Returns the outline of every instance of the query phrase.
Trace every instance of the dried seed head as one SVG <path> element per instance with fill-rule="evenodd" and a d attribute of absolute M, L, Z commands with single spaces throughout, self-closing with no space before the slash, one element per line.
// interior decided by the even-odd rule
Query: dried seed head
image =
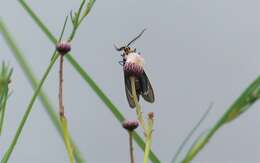
<path fill-rule="evenodd" d="M 125 120 L 122 124 L 123 128 L 124 128 L 129 131 L 133 131 L 134 130 L 139 126 L 139 122 L 136 120 L 131 121 Z"/>
<path fill-rule="evenodd" d="M 142 57 L 138 54 L 134 52 L 133 53 L 129 53 L 126 57 L 126 64 L 125 62 L 123 69 L 124 67 L 124 72 L 129 76 L 137 76 L 137 77 L 143 74 L 144 70 L 143 71 L 144 61 L 143 57 Z"/>
<path fill-rule="evenodd" d="M 59 42 L 56 46 L 56 50 L 62 55 L 65 55 L 67 53 L 71 50 L 71 47 L 70 43 L 65 41 L 63 41 Z"/>

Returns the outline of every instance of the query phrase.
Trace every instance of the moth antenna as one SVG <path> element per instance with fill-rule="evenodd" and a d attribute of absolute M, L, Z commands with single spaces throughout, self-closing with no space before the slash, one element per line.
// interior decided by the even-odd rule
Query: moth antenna
<path fill-rule="evenodd" d="M 129 46 L 139 38 L 141 37 L 144 32 L 145 32 L 146 28 L 142 30 L 141 33 L 132 40 L 127 44 L 127 48 Z"/>

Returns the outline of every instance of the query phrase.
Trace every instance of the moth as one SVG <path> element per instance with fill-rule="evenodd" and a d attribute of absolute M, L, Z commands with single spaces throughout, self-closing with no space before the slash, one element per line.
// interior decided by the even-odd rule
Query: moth
<path fill-rule="evenodd" d="M 138 65 L 138 60 L 139 58 L 140 62 L 142 61 L 140 58 L 140 53 L 137 53 L 135 48 L 131 48 L 130 45 L 135 42 L 138 38 L 140 38 L 146 29 L 145 28 L 142 32 L 133 39 L 125 46 L 118 48 L 116 45 L 115 48 L 118 51 L 122 51 L 124 52 L 120 55 L 122 56 L 122 61 L 119 61 L 119 63 L 124 69 L 124 79 L 126 96 L 130 107 L 135 108 L 136 106 L 133 98 L 130 77 L 134 75 L 135 79 L 135 84 L 136 92 L 138 100 L 138 102 L 140 98 L 140 94 L 147 102 L 153 103 L 155 100 L 154 92 L 151 84 L 144 70 L 143 69 L 143 65 L 140 65 L 141 71 L 137 71 L 139 75 L 135 75 L 135 73 L 131 73 L 129 74 L 126 70 L 128 65 L 126 64 L 132 62 L 137 61 L 136 65 Z M 130 66 L 130 68 L 131 68 L 135 66 Z M 142 64 L 144 63 L 139 63 Z M 136 67 L 139 68 L 138 66 Z"/>

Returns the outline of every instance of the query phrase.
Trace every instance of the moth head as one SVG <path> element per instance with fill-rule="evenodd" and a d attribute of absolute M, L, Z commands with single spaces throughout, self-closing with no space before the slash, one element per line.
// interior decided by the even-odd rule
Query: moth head
<path fill-rule="evenodd" d="M 124 46 L 119 48 L 115 45 L 114 45 L 116 50 L 118 51 L 122 51 L 124 52 L 120 55 L 124 58 L 125 57 L 130 53 L 136 52 L 136 49 L 134 48 L 132 48 L 128 46 Z"/>
<path fill-rule="evenodd" d="M 135 48 L 131 48 L 130 45 L 135 42 L 138 38 L 140 38 L 146 29 L 143 29 L 139 35 L 138 35 L 133 39 L 126 45 L 119 48 L 115 45 L 114 46 L 117 51 L 123 51 L 123 55 L 122 53 L 121 55 L 124 59 L 126 55 L 127 56 L 129 53 L 136 52 L 136 49 Z"/>

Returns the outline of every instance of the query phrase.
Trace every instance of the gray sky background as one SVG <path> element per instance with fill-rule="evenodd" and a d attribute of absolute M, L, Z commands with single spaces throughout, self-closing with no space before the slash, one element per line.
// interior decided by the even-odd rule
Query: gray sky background
<path fill-rule="evenodd" d="M 143 0 L 124 0 L 102 1 L 98 0 L 90 14 L 80 27 L 72 46 L 72 53 L 77 60 L 93 78 L 121 111 L 130 119 L 135 119 L 135 112 L 128 107 L 124 91 L 122 67 L 117 63 L 121 58 L 119 53 L 114 50 L 113 44 L 123 45 L 130 40 L 144 28 L 148 29 L 140 39 L 133 45 L 144 57 L 146 62 L 145 69 L 155 90 L 156 102 L 152 105 L 140 100 L 145 113 L 152 111 L 155 113 L 155 125 L 153 145 L 153 149 L 163 162 L 169 162 L 184 138 L 208 107 L 211 101 L 215 103 L 212 111 L 195 136 L 212 126 L 234 100 L 259 73 L 260 49 L 260 0 L 220 0 L 216 1 L 202 0 L 167 0 L 163 1 Z M 84 82 L 68 62 L 65 62 L 65 109 L 69 124 L 69 129 L 87 161 L 97 163 L 110 162 L 116 163 L 129 162 L 127 134 L 102 102 Z M 245 114 L 233 122 L 220 129 L 203 151 L 196 158 L 193 162 L 204 163 L 256 163 L 260 161 L 259 152 L 260 123 L 258 102 Z M 41 104 L 37 100 L 11 158 L 10 162 L 68 162 L 67 154 L 62 141 L 52 125 Z M 33 21 L 26 13 L 17 1 L 1 0 L 0 11 L 0 17 L 4 20 L 32 66 L 39 79 L 42 75 L 50 61 L 54 47 Z M 0 158 L 10 143 L 33 92 L 25 77 L 4 41 L 0 36 L 0 60 L 8 61 L 14 68 L 12 87 L 13 93 L 8 104 L 4 132 L 0 139 Z M 31 6 L 56 36 L 59 34 L 65 17 L 72 10 L 77 8 L 81 1 L 43 0 L 27 0 Z M 53 105 L 57 106 L 58 64 L 56 64 L 44 86 L 52 100 Z M 138 162 L 142 160 L 143 156 L 141 151 L 135 143 L 135 151 Z"/>

